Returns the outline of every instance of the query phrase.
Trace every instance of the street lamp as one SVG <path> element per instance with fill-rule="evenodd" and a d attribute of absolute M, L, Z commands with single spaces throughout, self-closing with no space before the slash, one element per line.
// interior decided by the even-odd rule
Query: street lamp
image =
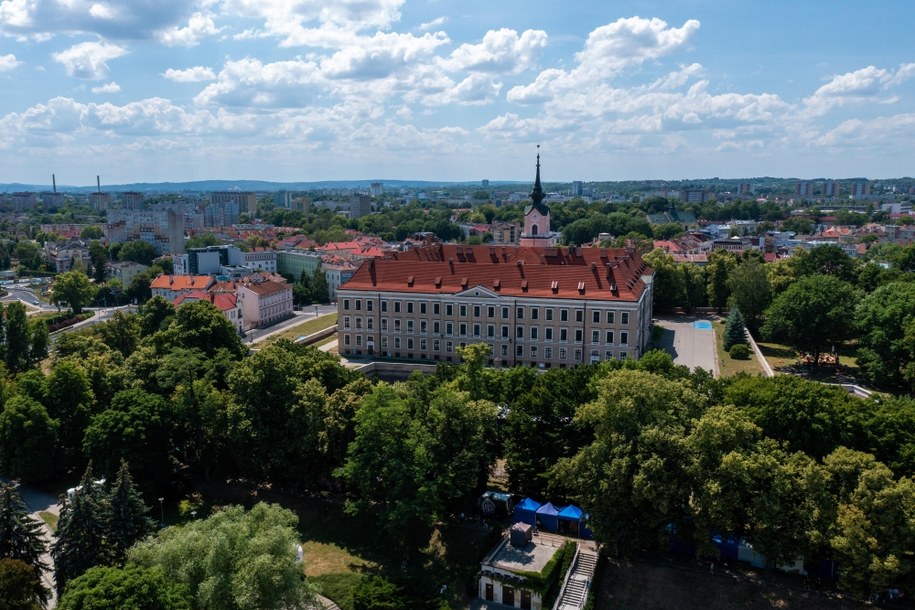
<path fill-rule="evenodd" d="M 318 317 L 318 306 L 317 304 L 313 307 L 315 307 L 315 317 Z"/>
<path fill-rule="evenodd" d="M 160 514 L 161 516 L 160 525 L 163 529 L 165 525 L 164 522 L 164 508 L 163 504 L 164 500 L 164 497 L 159 497 L 158 500 L 160 504 Z"/>

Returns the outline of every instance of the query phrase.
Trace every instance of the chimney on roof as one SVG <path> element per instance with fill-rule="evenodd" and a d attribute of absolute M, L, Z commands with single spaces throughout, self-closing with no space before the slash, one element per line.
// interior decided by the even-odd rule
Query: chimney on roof
<path fill-rule="evenodd" d="M 524 272 L 524 261 L 522 260 L 518 260 L 516 264 L 519 270 L 520 274 L 522 278 L 525 277 Z"/>
<path fill-rule="evenodd" d="M 454 273 L 454 260 L 453 258 L 449 258 L 448 261 L 449 267 L 452 274 Z"/>

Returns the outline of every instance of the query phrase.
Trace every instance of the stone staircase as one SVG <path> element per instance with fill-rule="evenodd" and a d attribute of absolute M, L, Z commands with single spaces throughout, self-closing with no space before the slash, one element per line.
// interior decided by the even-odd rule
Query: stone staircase
<path fill-rule="evenodd" d="M 577 555 L 557 600 L 552 610 L 580 610 L 584 607 L 595 571 L 598 557 L 597 552 L 592 549 L 579 544 Z"/>

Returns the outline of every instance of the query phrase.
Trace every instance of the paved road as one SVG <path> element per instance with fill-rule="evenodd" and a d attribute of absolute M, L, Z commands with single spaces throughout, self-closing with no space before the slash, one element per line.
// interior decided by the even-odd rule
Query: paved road
<path fill-rule="evenodd" d="M 658 346 L 666 350 L 673 356 L 675 364 L 684 365 L 692 370 L 699 367 L 711 372 L 717 378 L 719 374 L 716 346 L 715 331 L 695 328 L 694 321 L 712 321 L 711 317 L 679 316 L 659 317 L 656 324 L 664 329 L 664 333 Z"/>

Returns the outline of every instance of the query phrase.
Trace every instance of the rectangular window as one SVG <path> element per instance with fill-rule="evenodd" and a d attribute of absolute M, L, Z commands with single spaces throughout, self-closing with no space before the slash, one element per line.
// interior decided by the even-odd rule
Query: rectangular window
<path fill-rule="evenodd" d="M 433 351 L 437 352 L 440 351 L 440 341 L 438 340 L 433 340 Z"/>
<path fill-rule="evenodd" d="M 401 311 L 401 304 L 399 301 L 395 301 L 394 304 L 394 313 L 400 313 Z"/>
<path fill-rule="evenodd" d="M 381 345 L 382 349 L 386 349 L 388 346 L 388 340 L 387 336 L 382 336 L 381 339 Z"/>
<path fill-rule="evenodd" d="M 567 322 L 569 318 L 568 315 L 568 309 L 561 309 L 560 312 L 560 321 L 565 322 Z"/>
<path fill-rule="evenodd" d="M 360 311 L 361 311 L 362 308 L 361 307 L 362 304 L 361 299 L 356 299 L 354 303 L 355 305 L 355 310 Z"/>
<path fill-rule="evenodd" d="M 401 329 L 401 323 L 400 319 L 394 319 L 394 331 L 398 333 Z"/>
<path fill-rule="evenodd" d="M 507 357 L 508 353 L 508 346 L 504 344 L 502 345 L 501 346 L 501 356 L 506 357 Z"/>
<path fill-rule="evenodd" d="M 549 327 L 548 326 L 545 330 L 545 340 L 548 341 L 552 341 L 553 339 L 553 328 Z"/>
<path fill-rule="evenodd" d="M 519 339 L 523 339 L 524 337 L 524 327 L 520 326 L 516 326 L 516 338 Z"/>
<path fill-rule="evenodd" d="M 576 329 L 575 332 L 575 342 L 577 343 L 581 343 L 583 339 L 583 330 L 581 329 Z"/>
<path fill-rule="evenodd" d="M 538 327 L 531 327 L 530 330 L 530 336 L 531 340 L 537 340 L 539 337 L 539 331 Z"/>
<path fill-rule="evenodd" d="M 370 312 L 373 311 L 373 301 L 369 300 L 367 300 L 366 303 L 366 310 Z"/>
<path fill-rule="evenodd" d="M 532 307 L 530 312 L 530 316 L 532 320 L 536 320 L 539 319 L 539 308 L 535 307 Z"/>
<path fill-rule="evenodd" d="M 490 319 L 495 317 L 495 307 L 493 306 L 488 306 L 487 309 L 487 315 Z"/>
<path fill-rule="evenodd" d="M 509 307 L 502 306 L 501 311 L 501 315 L 502 319 L 508 319 L 509 317 Z"/>
<path fill-rule="evenodd" d="M 388 311 L 387 302 L 388 301 L 381 301 L 380 305 L 381 307 L 381 311 L 382 313 L 386 313 Z"/>
<path fill-rule="evenodd" d="M 383 331 L 387 331 L 388 327 L 387 321 L 388 322 L 387 318 L 382 318 L 381 321 L 381 330 Z"/>
<path fill-rule="evenodd" d="M 446 322 L 446 330 L 445 334 L 449 336 L 453 336 L 453 323 L 449 322 Z"/>
<path fill-rule="evenodd" d="M 629 333 L 624 331 L 623 330 L 620 334 L 620 344 L 623 346 L 628 346 L 628 339 Z"/>
<path fill-rule="evenodd" d="M 545 309 L 545 318 L 548 322 L 553 320 L 553 310 L 552 308 L 549 308 Z"/>
<path fill-rule="evenodd" d="M 362 335 L 356 335 L 356 344 L 357 346 L 361 346 L 362 344 Z"/>
<path fill-rule="evenodd" d="M 523 346 L 521 345 L 517 345 L 516 348 L 516 357 L 523 357 Z"/>
<path fill-rule="evenodd" d="M 503 339 L 507 339 L 509 336 L 509 327 L 506 325 L 502 325 L 501 328 L 501 335 Z"/>
<path fill-rule="evenodd" d="M 481 307 L 478 305 L 474 305 L 473 310 L 473 316 L 476 317 L 480 317 L 481 313 Z"/>
<path fill-rule="evenodd" d="M 361 330 L 362 326 L 362 318 L 357 317 L 356 319 L 355 317 L 355 327 L 357 330 Z"/>
<path fill-rule="evenodd" d="M 407 349 L 408 349 L 412 350 L 414 347 L 414 339 L 412 338 L 408 338 L 407 341 Z"/>
<path fill-rule="evenodd" d="M 591 339 L 591 343 L 594 344 L 598 344 L 599 342 L 599 336 L 600 334 L 598 330 L 593 330 L 592 332 Z"/>
<path fill-rule="evenodd" d="M 613 345 L 614 343 L 614 331 L 606 331 L 605 342 L 608 345 Z"/>
<path fill-rule="evenodd" d="M 414 304 L 411 300 L 406 303 L 406 312 L 411 315 L 414 311 Z"/>
<path fill-rule="evenodd" d="M 412 319 L 408 320 L 407 321 L 407 325 L 406 325 L 408 334 L 409 333 L 413 333 L 414 331 L 414 322 Z"/>
<path fill-rule="evenodd" d="M 580 349 L 575 349 L 574 356 L 575 361 L 581 361 L 582 359 L 582 350 Z"/>
<path fill-rule="evenodd" d="M 481 329 L 481 325 L 479 324 L 474 324 L 473 327 L 473 336 L 476 338 L 480 337 Z"/>
<path fill-rule="evenodd" d="M 440 313 L 440 304 L 438 303 L 434 303 L 433 306 L 433 315 L 439 315 Z"/>
<path fill-rule="evenodd" d="M 425 320 L 421 320 L 420 323 L 420 332 L 424 334 L 427 332 L 427 321 Z"/>
<path fill-rule="evenodd" d="M 605 360 L 612 360 L 613 358 L 613 352 L 608 350 L 605 354 Z"/>
<path fill-rule="evenodd" d="M 629 325 L 629 312 L 621 312 L 621 325 L 625 325 L 623 326 Z"/>
<path fill-rule="evenodd" d="M 423 338 L 424 339 L 420 339 L 420 348 L 423 352 L 427 350 L 427 340 Z"/>
<path fill-rule="evenodd" d="M 462 317 L 466 317 L 467 313 L 467 307 L 464 303 L 459 306 L 459 315 Z"/>
<path fill-rule="evenodd" d="M 487 337 L 490 338 L 494 338 L 495 336 L 495 325 L 491 324 L 487 326 Z"/>
<path fill-rule="evenodd" d="M 538 349 L 537 346 L 531 346 L 530 349 L 530 357 L 533 358 L 537 358 L 538 353 Z"/>
<path fill-rule="evenodd" d="M 566 348 L 560 348 L 559 351 L 559 359 L 561 360 L 565 360 L 567 356 L 567 352 Z"/>
<path fill-rule="evenodd" d="M 349 329 L 351 324 L 351 320 L 349 316 L 345 316 L 347 317 L 344 317 L 344 329 Z"/>
<path fill-rule="evenodd" d="M 421 302 L 420 305 L 420 314 L 424 316 L 427 312 L 427 305 L 425 302 Z"/>
<path fill-rule="evenodd" d="M 606 323 L 609 324 L 614 324 L 615 322 L 615 312 L 613 311 L 607 311 L 606 314 Z"/>
<path fill-rule="evenodd" d="M 451 304 L 446 304 L 446 317 L 452 317 L 453 315 L 453 305 Z"/>
<path fill-rule="evenodd" d="M 459 328 L 459 335 L 463 337 L 467 335 L 467 327 L 466 323 L 460 323 Z"/>
<path fill-rule="evenodd" d="M 544 352 L 544 357 L 548 359 L 552 358 L 552 347 L 545 347 Z"/>
<path fill-rule="evenodd" d="M 350 345 L 350 335 L 344 335 L 344 344 L 346 345 Z"/>
<path fill-rule="evenodd" d="M 566 328 L 561 328 L 560 331 L 560 341 L 564 342 L 568 340 L 568 329 Z"/>
<path fill-rule="evenodd" d="M 350 308 L 350 303 L 349 299 L 344 299 L 343 302 L 343 309 L 345 310 L 349 310 Z"/>
<path fill-rule="evenodd" d="M 592 312 L 592 322 L 595 323 L 599 323 L 600 321 L 600 312 L 596 310 Z"/>
<path fill-rule="evenodd" d="M 524 318 L 524 308 L 522 307 L 517 307 L 516 310 L 516 318 L 520 320 Z"/>
<path fill-rule="evenodd" d="M 449 341 L 447 341 L 446 344 L 446 352 L 451 353 L 453 352 L 453 342 Z"/>
<path fill-rule="evenodd" d="M 624 360 L 628 359 L 629 354 L 626 352 L 620 352 L 619 357 L 620 360 Z"/>
<path fill-rule="evenodd" d="M 368 318 L 366 319 L 367 329 L 370 330 L 374 330 L 373 323 L 374 319 L 372 318 Z"/>
<path fill-rule="evenodd" d="M 576 322 L 581 323 L 584 321 L 584 311 L 580 309 L 576 309 L 575 314 Z"/>
<path fill-rule="evenodd" d="M 440 322 L 438 321 L 434 321 L 433 324 L 433 333 L 435 334 L 439 334 L 440 332 Z"/>
<path fill-rule="evenodd" d="M 395 337 L 394 340 L 394 348 L 396 349 L 400 349 L 401 345 L 401 338 L 399 337 Z"/>

